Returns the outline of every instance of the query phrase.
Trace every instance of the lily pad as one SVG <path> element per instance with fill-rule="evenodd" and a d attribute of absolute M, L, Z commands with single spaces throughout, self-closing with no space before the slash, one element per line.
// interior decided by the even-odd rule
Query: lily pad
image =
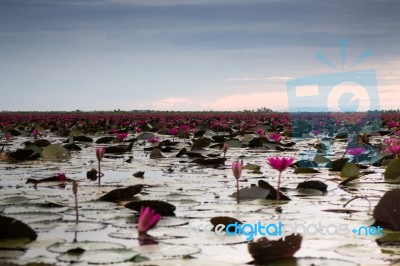
<path fill-rule="evenodd" d="M 349 162 L 345 164 L 341 171 L 341 175 L 339 175 L 343 178 L 354 178 L 359 176 L 359 167 L 353 163 Z"/>
<path fill-rule="evenodd" d="M 117 201 L 130 199 L 137 194 L 141 192 L 143 186 L 141 185 L 134 185 L 125 188 L 115 189 L 100 197 L 99 200 L 104 201 L 110 201 L 112 202 Z"/>
<path fill-rule="evenodd" d="M 386 192 L 375 207 L 373 214 L 377 224 L 384 228 L 391 229 L 391 230 L 400 231 L 400 207 L 398 203 L 400 202 L 400 189 L 397 189 Z"/>
<path fill-rule="evenodd" d="M 396 158 L 392 160 L 391 161 L 388 165 L 384 173 L 384 178 L 387 180 L 393 180 L 400 179 L 400 158 Z"/>
<path fill-rule="evenodd" d="M 191 246 L 171 245 L 165 245 L 159 244 L 161 245 L 147 245 L 135 247 L 133 250 L 143 256 L 148 257 L 152 259 L 173 258 L 185 257 L 188 256 L 198 253 L 201 251 L 199 248 Z"/>
<path fill-rule="evenodd" d="M 161 201 L 153 200 L 148 200 L 146 201 L 133 201 L 126 204 L 125 207 L 136 211 L 139 213 L 143 205 L 145 207 L 149 207 L 154 211 L 162 216 L 175 216 L 175 206 L 169 203 Z"/>
<path fill-rule="evenodd" d="M 248 248 L 250 253 L 254 259 L 256 263 L 267 263 L 267 261 L 278 259 L 287 258 L 291 257 L 300 249 L 302 240 L 302 235 L 290 235 L 285 237 L 285 239 L 280 239 L 275 241 L 269 240 L 265 237 L 259 239 L 256 241 L 248 243 Z"/>
<path fill-rule="evenodd" d="M 79 241 L 81 242 L 76 242 L 70 243 L 72 242 L 64 243 L 57 243 L 50 246 L 48 248 L 49 251 L 57 253 L 65 253 L 69 251 L 69 250 L 80 249 L 87 251 L 101 250 L 116 249 L 121 249 L 125 248 L 125 246 L 121 244 L 113 243 L 109 242 L 105 242 L 83 241 Z"/>
<path fill-rule="evenodd" d="M 82 253 L 66 253 L 57 257 L 57 260 L 65 262 L 86 262 L 90 264 L 104 264 L 117 263 L 129 261 L 135 257 L 137 253 L 131 250 L 127 249 L 113 249 L 111 250 L 102 250 L 86 251 Z"/>
<path fill-rule="evenodd" d="M 28 238 L 32 240 L 36 240 L 37 236 L 36 232 L 30 227 L 24 223 L 20 221 L 13 218 L 2 216 L 0 216 L 0 239 L 21 238 Z"/>
<path fill-rule="evenodd" d="M 49 160 L 67 160 L 71 158 L 70 152 L 65 148 L 62 146 L 58 144 L 51 144 L 43 148 L 42 155 L 43 158 Z"/>

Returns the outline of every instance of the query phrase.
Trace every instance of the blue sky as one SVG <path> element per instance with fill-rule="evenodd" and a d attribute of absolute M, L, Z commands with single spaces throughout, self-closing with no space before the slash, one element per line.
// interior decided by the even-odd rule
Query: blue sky
<path fill-rule="evenodd" d="M 277 110 L 284 110 L 288 108 L 286 81 L 294 78 L 368 69 L 374 69 L 376 73 L 381 109 L 398 108 L 400 76 L 398 70 L 400 66 L 400 37 L 399 26 L 400 2 L 396 0 L 338 0 L 326 1 L 296 0 L 170 0 L 0 0 L 0 74 L 1 110 L 106 110 L 121 109 L 125 110 L 142 109 L 177 110 L 233 110 L 252 109 L 265 106 Z M 344 38 L 349 41 L 345 67 L 341 68 L 339 41 Z M 333 69 L 314 58 L 318 51 L 324 54 L 341 69 Z M 350 70 L 350 65 L 368 48 L 374 55 Z"/>

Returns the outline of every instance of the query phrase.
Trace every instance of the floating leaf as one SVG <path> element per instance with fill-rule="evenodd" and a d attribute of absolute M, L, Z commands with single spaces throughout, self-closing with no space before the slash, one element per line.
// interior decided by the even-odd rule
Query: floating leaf
<path fill-rule="evenodd" d="M 313 160 L 314 162 L 321 163 L 327 163 L 331 161 L 332 160 L 330 160 L 325 157 L 321 155 L 316 155 Z"/>
<path fill-rule="evenodd" d="M 335 160 L 326 164 L 327 169 L 328 168 L 331 168 L 332 171 L 341 171 L 345 164 L 347 163 L 348 159 L 349 158 L 342 158 Z"/>
<path fill-rule="evenodd" d="M 162 154 L 160 149 L 159 148 L 155 148 L 153 149 L 152 150 L 150 156 L 151 159 L 163 158 L 164 156 Z"/>
<path fill-rule="evenodd" d="M 65 253 L 71 250 L 80 248 L 86 251 L 100 250 L 117 249 L 125 248 L 125 246 L 121 244 L 114 243 L 108 242 L 104 242 L 84 241 L 79 241 L 81 242 L 65 243 L 57 243 L 50 246 L 48 248 L 49 251 L 57 253 Z"/>
<path fill-rule="evenodd" d="M 356 176 L 352 176 L 354 177 L 349 177 L 344 180 L 340 183 L 339 184 L 339 185 L 343 186 L 341 185 L 346 185 L 352 181 L 356 180 L 360 177 Z"/>
<path fill-rule="evenodd" d="M 30 227 L 24 223 L 20 221 L 13 218 L 2 216 L 0 216 L 0 239 L 19 238 L 28 238 L 32 240 L 36 240 L 37 236 L 36 232 Z"/>
<path fill-rule="evenodd" d="M 103 264 L 118 263 L 122 262 L 129 261 L 135 257 L 137 253 L 131 250 L 127 249 L 108 249 L 106 250 L 100 250 L 86 251 L 81 253 L 77 252 L 71 253 L 66 253 L 61 255 L 57 257 L 57 260 L 65 262 L 87 262 L 91 264 Z"/>
<path fill-rule="evenodd" d="M 105 136 L 107 137 L 102 137 L 98 139 L 97 139 L 95 143 L 98 144 L 105 144 L 110 143 L 116 138 L 109 136 Z"/>
<path fill-rule="evenodd" d="M 12 197 L 6 198 L 0 200 L 0 205 L 7 205 L 22 204 L 26 203 L 30 200 L 28 198 L 21 196 L 16 196 Z"/>
<path fill-rule="evenodd" d="M 192 163 L 195 163 L 203 165 L 215 165 L 224 164 L 227 159 L 225 158 L 208 158 L 202 159 L 204 158 L 200 158 L 192 161 Z"/>
<path fill-rule="evenodd" d="M 133 250 L 143 256 L 149 257 L 152 258 L 173 258 L 184 257 L 192 255 L 200 252 L 200 249 L 196 247 L 189 246 L 173 245 L 165 245 L 159 244 L 161 245 L 148 245 L 140 246 L 133 248 Z"/>
<path fill-rule="evenodd" d="M 98 200 L 105 201 L 109 201 L 113 202 L 118 201 L 130 199 L 141 192 L 143 186 L 141 185 L 135 185 L 124 188 L 116 189 L 115 189 L 100 197 Z"/>
<path fill-rule="evenodd" d="M 356 164 L 349 162 L 345 164 L 341 171 L 341 175 L 339 175 L 343 178 L 354 178 L 359 176 L 359 168 Z"/>
<path fill-rule="evenodd" d="M 269 189 L 265 189 L 257 186 L 252 186 L 250 187 L 246 187 L 239 190 L 240 199 L 244 200 L 255 199 L 266 199 L 268 196 L 270 192 L 270 190 Z M 231 196 L 231 197 L 236 198 L 237 192 L 234 192 Z"/>
<path fill-rule="evenodd" d="M 42 155 L 43 158 L 49 160 L 66 160 L 71 158 L 70 152 L 65 148 L 58 144 L 52 144 L 43 148 Z"/>
<path fill-rule="evenodd" d="M 184 266 L 202 266 L 206 265 L 219 266 L 234 266 L 238 264 L 232 264 L 230 263 L 213 260 L 195 259 L 167 259 L 165 260 L 152 260 L 148 262 L 139 263 L 134 265 L 141 266 L 150 266 L 148 265 L 157 266 L 177 266 L 175 265 Z"/>
<path fill-rule="evenodd" d="M 230 147 L 228 148 L 242 148 L 243 146 L 243 145 L 239 140 L 233 139 L 231 139 L 224 142 Z"/>
<path fill-rule="evenodd" d="M 142 207 L 149 207 L 153 210 L 158 214 L 162 216 L 175 216 L 175 206 L 169 203 L 163 201 L 151 200 L 147 200 L 143 201 L 133 201 L 126 204 L 125 207 L 136 211 L 139 213 Z"/>
<path fill-rule="evenodd" d="M 399 206 L 400 198 L 400 189 L 395 189 L 385 193 L 376 206 L 374 210 L 373 215 L 376 221 L 376 224 L 381 226 L 381 227 L 397 231 L 400 231 L 400 204 Z"/>
<path fill-rule="evenodd" d="M 389 163 L 384 173 L 384 178 L 388 180 L 391 180 L 400 179 L 400 158 L 395 158 Z"/>
<path fill-rule="evenodd" d="M 327 185 L 324 183 L 320 181 L 316 180 L 311 180 L 309 181 L 305 181 L 298 184 L 297 189 L 311 189 L 320 191 L 324 193 L 328 192 L 327 191 Z"/>
<path fill-rule="evenodd" d="M 308 168 L 298 167 L 296 169 L 295 167 L 294 173 L 297 174 L 306 174 L 321 173 L 317 170 L 312 168 Z"/>
<path fill-rule="evenodd" d="M 262 180 L 259 180 L 258 182 L 258 186 L 263 189 L 268 190 L 270 191 L 266 198 L 267 199 L 272 200 L 276 200 L 278 191 L 272 186 L 269 183 Z M 279 192 L 279 196 L 280 200 L 286 201 L 291 199 L 285 195 L 281 192 Z"/>
<path fill-rule="evenodd" d="M 220 224 L 224 225 L 225 227 L 231 224 L 238 223 L 236 224 L 241 224 L 243 223 L 234 218 L 226 216 L 217 216 L 219 217 L 214 217 L 210 219 L 211 224 L 214 226 L 212 230 L 214 231 L 216 226 Z M 233 233 L 233 232 L 228 230 L 228 231 Z M 235 230 L 237 229 L 233 229 L 233 231 Z"/>
<path fill-rule="evenodd" d="M 138 140 L 149 140 L 147 139 L 155 138 L 155 135 L 153 133 L 149 132 L 144 132 L 142 133 L 138 136 L 137 137 Z"/>
<path fill-rule="evenodd" d="M 254 242 L 249 242 L 248 247 L 250 253 L 254 259 L 256 263 L 260 263 L 263 264 L 268 262 L 266 261 L 272 260 L 292 257 L 301 247 L 302 237 L 301 235 L 296 235 L 292 234 L 292 235 L 287 236 L 283 239 L 280 239 L 275 241 L 269 240 L 265 237 L 263 237 Z"/>
<path fill-rule="evenodd" d="M 336 252 L 343 255 L 349 256 L 366 258 L 385 259 L 400 259 L 400 250 L 398 247 L 397 249 L 397 253 L 396 250 L 390 250 L 389 252 L 385 252 L 383 247 L 382 249 L 382 246 L 381 248 L 375 245 L 371 246 L 365 245 L 360 245 L 349 244 L 341 246 L 334 248 Z"/>
<path fill-rule="evenodd" d="M 211 142 L 210 138 L 202 137 L 194 141 L 193 146 L 192 144 L 191 150 L 195 150 L 204 148 L 209 146 Z"/>
<path fill-rule="evenodd" d="M 251 171 L 257 170 L 257 171 L 261 169 L 262 168 L 258 165 L 254 164 L 246 164 L 246 165 L 242 167 L 242 169 L 247 170 L 253 170 Z"/>

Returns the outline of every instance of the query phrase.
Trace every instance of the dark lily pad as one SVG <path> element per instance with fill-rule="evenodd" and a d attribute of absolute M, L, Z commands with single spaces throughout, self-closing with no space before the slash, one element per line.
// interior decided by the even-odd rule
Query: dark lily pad
<path fill-rule="evenodd" d="M 224 225 L 225 227 L 231 224 L 236 224 L 234 223 L 241 224 L 242 224 L 242 222 L 234 218 L 226 216 L 220 216 L 216 217 L 212 217 L 210 221 L 213 226 L 212 231 L 214 231 L 216 226 L 220 224 Z M 234 229 L 229 231 L 233 233 L 236 230 Z"/>
<path fill-rule="evenodd" d="M 81 147 L 74 143 L 70 143 L 72 144 L 67 144 L 63 145 L 63 147 L 70 151 L 81 151 L 82 149 Z"/>
<path fill-rule="evenodd" d="M 125 188 L 115 189 L 100 197 L 98 200 L 105 201 L 109 201 L 113 202 L 130 199 L 141 192 L 143 186 L 141 185 L 134 185 Z"/>
<path fill-rule="evenodd" d="M 139 171 L 135 173 L 134 172 L 133 176 L 139 178 L 143 178 L 145 173 L 144 171 Z"/>
<path fill-rule="evenodd" d="M 73 136 L 73 141 L 81 142 L 85 142 L 92 143 L 93 141 L 93 139 L 87 136 L 81 135 L 77 136 Z M 70 140 L 66 140 L 67 143 Z"/>
<path fill-rule="evenodd" d="M 202 165 L 215 165 L 224 164 L 227 159 L 225 158 L 198 158 L 200 159 L 196 159 L 190 162 L 195 163 Z"/>
<path fill-rule="evenodd" d="M 327 191 L 327 185 L 324 183 L 320 181 L 316 180 L 311 180 L 309 181 L 305 181 L 298 184 L 297 189 L 311 189 L 320 191 L 324 193 L 328 192 Z"/>
<path fill-rule="evenodd" d="M 114 243 L 108 242 L 103 242 L 83 241 L 79 241 L 81 242 L 65 243 L 57 243 L 50 246 L 48 248 L 49 251 L 57 253 L 65 253 L 69 251 L 70 250 L 79 249 L 87 251 L 99 250 L 118 249 L 125 248 L 125 246 L 121 244 Z"/>
<path fill-rule="evenodd" d="M 105 144 L 110 143 L 116 138 L 109 136 L 105 136 L 107 137 L 102 137 L 98 139 L 97 139 L 95 143 L 98 144 Z"/>
<path fill-rule="evenodd" d="M 118 154 L 122 153 L 129 152 L 131 151 L 134 144 L 132 141 L 129 145 L 121 145 L 105 147 L 105 153 L 114 154 Z"/>
<path fill-rule="evenodd" d="M 345 164 L 347 163 L 348 159 L 349 158 L 341 158 L 336 160 L 335 160 L 331 162 L 327 163 L 326 167 L 329 168 L 331 168 L 331 171 L 341 171 Z"/>
<path fill-rule="evenodd" d="M 319 173 L 321 172 L 313 168 L 309 168 L 297 167 L 296 169 L 295 167 L 294 173 L 297 174 L 310 174 Z"/>
<path fill-rule="evenodd" d="M 178 153 L 176 156 L 176 157 L 180 157 L 185 154 L 186 154 L 187 150 L 186 148 L 182 148 Z"/>
<path fill-rule="evenodd" d="M 210 139 L 205 137 L 202 137 L 194 141 L 193 146 L 192 144 L 191 150 L 195 150 L 207 147 L 210 145 L 211 141 Z"/>
<path fill-rule="evenodd" d="M 259 179 L 258 184 L 259 187 L 270 191 L 266 198 L 267 199 L 272 200 L 276 200 L 278 191 L 272 186 L 269 183 Z M 279 192 L 280 200 L 287 201 L 291 199 L 285 195 L 281 192 Z"/>
<path fill-rule="evenodd" d="M 169 203 L 163 201 L 153 200 L 147 200 L 143 201 L 133 201 L 126 204 L 125 207 L 136 211 L 139 213 L 142 207 L 149 207 L 162 216 L 175 216 L 175 206 Z"/>
<path fill-rule="evenodd" d="M 37 236 L 36 232 L 30 227 L 24 223 L 20 221 L 13 218 L 2 216 L 0 216 L 0 239 L 19 238 L 29 238 L 30 240 L 34 240 L 38 237 Z"/>
<path fill-rule="evenodd" d="M 376 221 L 375 224 L 380 225 L 381 227 L 396 231 L 400 231 L 400 205 L 398 204 L 400 201 L 400 189 L 395 189 L 385 193 L 376 206 L 374 210 L 373 215 Z"/>
<path fill-rule="evenodd" d="M 291 234 L 293 235 L 286 236 L 285 239 L 281 239 L 274 241 L 269 240 L 265 237 L 261 238 L 254 242 L 253 241 L 248 244 L 248 249 L 250 253 L 254 259 L 256 263 L 260 263 L 262 264 L 266 263 L 271 260 L 294 257 L 292 256 L 300 249 L 302 240 L 302 235 L 297 235 Z"/>

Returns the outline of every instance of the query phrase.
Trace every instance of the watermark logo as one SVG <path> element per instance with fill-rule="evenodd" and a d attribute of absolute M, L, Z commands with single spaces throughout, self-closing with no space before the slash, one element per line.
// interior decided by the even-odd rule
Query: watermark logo
<path fill-rule="evenodd" d="M 345 39 L 340 42 L 341 61 L 342 66 L 338 68 L 328 57 L 321 53 L 317 53 L 316 58 L 326 65 L 334 69 L 335 73 L 296 78 L 287 81 L 286 85 L 289 105 L 289 111 L 291 115 L 293 136 L 297 137 L 301 137 L 305 134 L 312 132 L 316 135 L 326 135 L 340 132 L 343 120 L 343 113 L 349 112 L 357 112 L 357 115 L 353 116 L 351 121 L 348 121 L 350 125 L 347 129 L 353 130 L 353 133 L 357 133 L 366 126 L 371 126 L 371 122 L 380 119 L 380 110 L 376 74 L 375 70 L 370 69 L 358 70 L 351 70 L 351 68 L 359 65 L 372 55 L 372 51 L 368 50 L 362 53 L 359 58 L 348 67 L 346 62 L 348 43 Z M 315 121 L 305 121 L 304 116 L 304 112 L 317 112 L 327 114 L 316 117 Z M 379 121 L 374 124 L 381 123 Z"/>
<path fill-rule="evenodd" d="M 227 225 L 219 224 L 214 227 L 210 224 L 205 224 L 189 225 L 189 236 L 198 236 L 202 235 L 218 237 L 235 236 L 244 236 L 246 241 L 250 241 L 256 237 L 279 237 L 285 240 L 286 236 L 300 234 L 304 236 L 347 236 L 352 233 L 356 236 L 383 236 L 382 232 L 383 228 L 379 226 L 361 226 L 352 228 L 352 230 L 348 224 L 335 224 L 337 223 L 324 224 L 320 222 L 316 223 L 304 223 L 296 222 L 288 223 L 280 221 L 272 221 L 265 223 L 259 221 L 253 224 L 249 223 L 241 224 L 237 222 Z"/>

